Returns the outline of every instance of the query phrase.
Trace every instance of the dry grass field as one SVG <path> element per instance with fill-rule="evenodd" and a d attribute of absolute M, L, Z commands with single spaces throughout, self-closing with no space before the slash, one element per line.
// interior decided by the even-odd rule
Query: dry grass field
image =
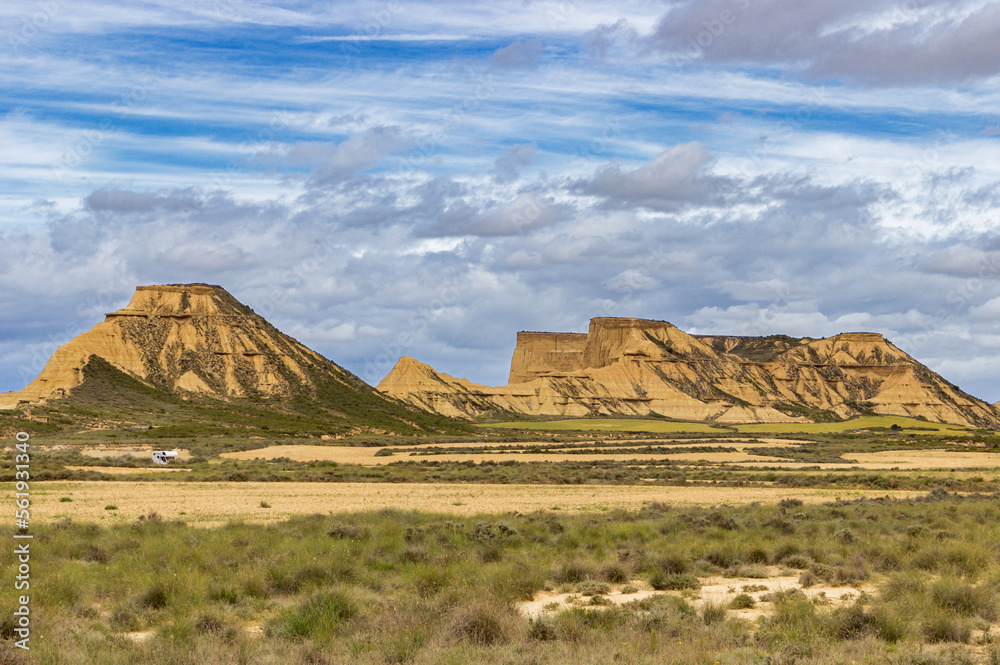
<path fill-rule="evenodd" d="M 884 496 L 904 498 L 920 495 L 913 491 L 897 491 L 711 487 L 508 485 L 472 485 L 441 483 L 199 483 L 167 481 L 147 482 L 56 481 L 40 484 L 33 494 L 33 516 L 36 521 L 51 522 L 66 518 L 85 522 L 112 523 L 132 521 L 153 511 L 165 519 L 178 519 L 197 526 L 216 526 L 231 521 L 267 523 L 283 520 L 293 515 L 397 509 L 461 515 L 523 513 L 541 510 L 556 513 L 602 512 L 614 509 L 637 510 L 654 501 L 674 505 L 736 505 L 754 502 L 773 503 L 792 497 L 811 503 Z M 71 497 L 71 502 L 60 502 L 61 497 Z"/>

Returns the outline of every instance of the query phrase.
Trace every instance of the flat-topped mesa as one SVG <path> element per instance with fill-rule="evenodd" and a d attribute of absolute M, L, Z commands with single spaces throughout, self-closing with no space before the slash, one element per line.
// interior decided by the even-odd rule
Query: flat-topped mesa
<path fill-rule="evenodd" d="M 601 368 L 625 358 L 670 359 L 691 356 L 710 356 L 715 354 L 710 347 L 666 321 L 619 317 L 599 317 L 591 318 L 583 360 L 586 368 Z"/>
<path fill-rule="evenodd" d="M 83 370 L 92 355 L 104 359 L 114 368 L 148 383 L 179 392 L 209 394 L 220 396 L 269 396 L 286 394 L 309 382 L 309 369 L 333 364 L 277 330 L 221 287 L 201 283 L 139 286 L 126 307 L 106 315 L 105 321 L 58 348 L 36 379 L 20 392 L 0 394 L 0 405 L 8 408 L 12 405 L 66 395 L 83 381 Z"/>
<path fill-rule="evenodd" d="M 221 286 L 197 283 L 195 284 L 182 284 L 138 286 L 130 301 L 126 307 L 106 315 L 106 322 L 119 317 L 179 317 L 202 316 L 244 316 L 253 314 Z"/>
<path fill-rule="evenodd" d="M 882 343 L 886 341 L 883 335 L 879 333 L 863 332 L 846 332 L 834 336 L 833 339 L 836 339 L 840 341 L 851 342 Z"/>
<path fill-rule="evenodd" d="M 556 333 L 523 331 L 517 333 L 516 346 L 512 357 L 508 384 L 514 384 L 527 382 L 546 374 L 572 372 L 583 368 L 583 356 L 588 336 L 582 333 Z"/>
<path fill-rule="evenodd" d="M 413 405 L 450 416 L 471 417 L 503 412 L 550 416 L 647 415 L 721 422 L 802 422 L 810 419 L 848 418 L 863 413 L 923 417 L 931 421 L 991 427 L 1000 426 L 1000 415 L 994 407 L 966 394 L 875 333 L 849 332 L 822 339 L 777 335 L 763 336 L 689 335 L 666 321 L 633 318 L 599 317 L 591 320 L 587 334 L 518 332 L 508 386 L 490 387 L 451 377 L 404 358 L 378 388 Z"/>

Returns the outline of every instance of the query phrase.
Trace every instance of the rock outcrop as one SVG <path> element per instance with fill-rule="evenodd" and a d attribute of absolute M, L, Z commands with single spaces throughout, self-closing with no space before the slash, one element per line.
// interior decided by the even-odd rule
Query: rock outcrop
<path fill-rule="evenodd" d="M 875 333 L 846 333 L 823 339 L 778 337 L 692 336 L 666 322 L 629 318 L 594 318 L 586 335 L 569 333 L 518 333 L 508 386 L 490 387 L 440 373 L 411 358 L 402 358 L 378 386 L 381 391 L 432 412 L 453 417 L 473 418 L 497 412 L 552 416 L 655 415 L 687 420 L 708 420 L 723 423 L 750 422 L 803 422 L 820 419 L 844 419 L 864 413 L 923 417 L 931 421 L 990 427 L 1000 426 L 1000 415 L 991 405 L 966 394 Z"/>
<path fill-rule="evenodd" d="M 223 401 L 249 403 L 305 413 L 339 422 L 374 423 L 385 431 L 415 431 L 438 426 L 440 420 L 383 395 L 347 371 L 277 329 L 219 286 L 202 284 L 139 286 L 126 307 L 106 315 L 105 320 L 57 349 L 36 379 L 19 392 L 0 394 L 0 409 L 26 408 L 89 392 L 82 386 L 89 368 L 103 367 L 124 386 L 131 379 L 173 395 L 194 399 L 202 396 Z"/>
<path fill-rule="evenodd" d="M 19 402 L 34 402 L 67 394 L 82 382 L 82 369 L 92 354 L 102 358 L 119 369 L 148 383 L 180 392 L 233 396 L 272 395 L 287 391 L 309 378 L 305 366 L 328 362 L 319 355 L 281 333 L 219 286 L 193 284 L 185 285 L 139 286 L 126 307 L 106 315 L 105 321 L 58 348 L 35 380 L 19 392 L 0 394 L 0 407 L 7 408 Z"/>

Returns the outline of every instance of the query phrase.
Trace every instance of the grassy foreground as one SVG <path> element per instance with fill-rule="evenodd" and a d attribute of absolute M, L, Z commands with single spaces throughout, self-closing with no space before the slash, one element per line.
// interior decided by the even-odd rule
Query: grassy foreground
<path fill-rule="evenodd" d="M 995 496 L 961 498 L 938 490 L 923 499 L 806 505 L 790 499 L 776 505 L 677 509 L 653 503 L 641 511 L 572 516 L 536 513 L 470 518 L 395 511 L 302 517 L 264 527 L 239 524 L 204 530 L 151 517 L 112 527 L 68 522 L 36 528 L 32 549 L 32 654 L 34 663 L 86 664 L 137 663 L 189 664 L 270 663 L 642 663 L 701 664 L 888 663 L 920 665 L 1000 662 L 1000 654 L 984 632 L 996 620 L 1000 587 L 1000 509 Z M 880 593 L 860 596 L 854 605 L 834 609 L 808 601 L 801 593 L 777 594 L 772 611 L 755 623 L 736 618 L 726 607 L 704 606 L 697 599 L 698 576 L 760 574 L 768 564 L 798 574 L 804 583 L 876 584 Z M 572 589 L 641 579 L 663 589 L 687 589 L 687 597 L 665 596 L 620 608 L 577 608 L 530 622 L 515 610 L 515 603 L 542 589 Z M 13 558 L 6 552 L 0 600 L 0 663 L 26 662 L 12 648 Z M 126 636 L 137 631 L 151 634 L 140 642 Z M 0 535 L 12 543 L 9 528 Z"/>

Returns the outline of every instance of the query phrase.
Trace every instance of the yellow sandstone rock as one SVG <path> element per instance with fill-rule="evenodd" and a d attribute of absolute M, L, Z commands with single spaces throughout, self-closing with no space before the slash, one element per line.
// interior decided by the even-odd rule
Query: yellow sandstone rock
<path fill-rule="evenodd" d="M 6 409 L 66 395 L 81 383 L 84 366 L 92 354 L 101 357 L 117 368 L 141 380 L 181 393 L 245 396 L 251 393 L 267 396 L 283 393 L 294 384 L 309 382 L 304 366 L 312 364 L 332 365 L 319 355 L 278 331 L 219 286 L 200 284 L 139 286 L 126 307 L 106 315 L 105 321 L 58 348 L 37 378 L 21 391 L 0 394 L 0 408 Z"/>
<path fill-rule="evenodd" d="M 686 420 L 709 420 L 721 423 L 756 422 L 803 422 L 819 416 L 845 418 L 864 412 L 921 417 L 937 422 L 996 427 L 1000 424 L 1000 415 L 994 407 L 966 394 L 875 333 L 844 333 L 827 339 L 689 335 L 667 322 L 630 318 L 594 318 L 587 334 L 519 332 L 507 386 L 490 387 L 438 372 L 411 358 L 403 357 L 377 387 L 382 392 L 429 411 L 448 416 L 470 418 L 503 411 L 544 416 L 657 415 Z"/>

